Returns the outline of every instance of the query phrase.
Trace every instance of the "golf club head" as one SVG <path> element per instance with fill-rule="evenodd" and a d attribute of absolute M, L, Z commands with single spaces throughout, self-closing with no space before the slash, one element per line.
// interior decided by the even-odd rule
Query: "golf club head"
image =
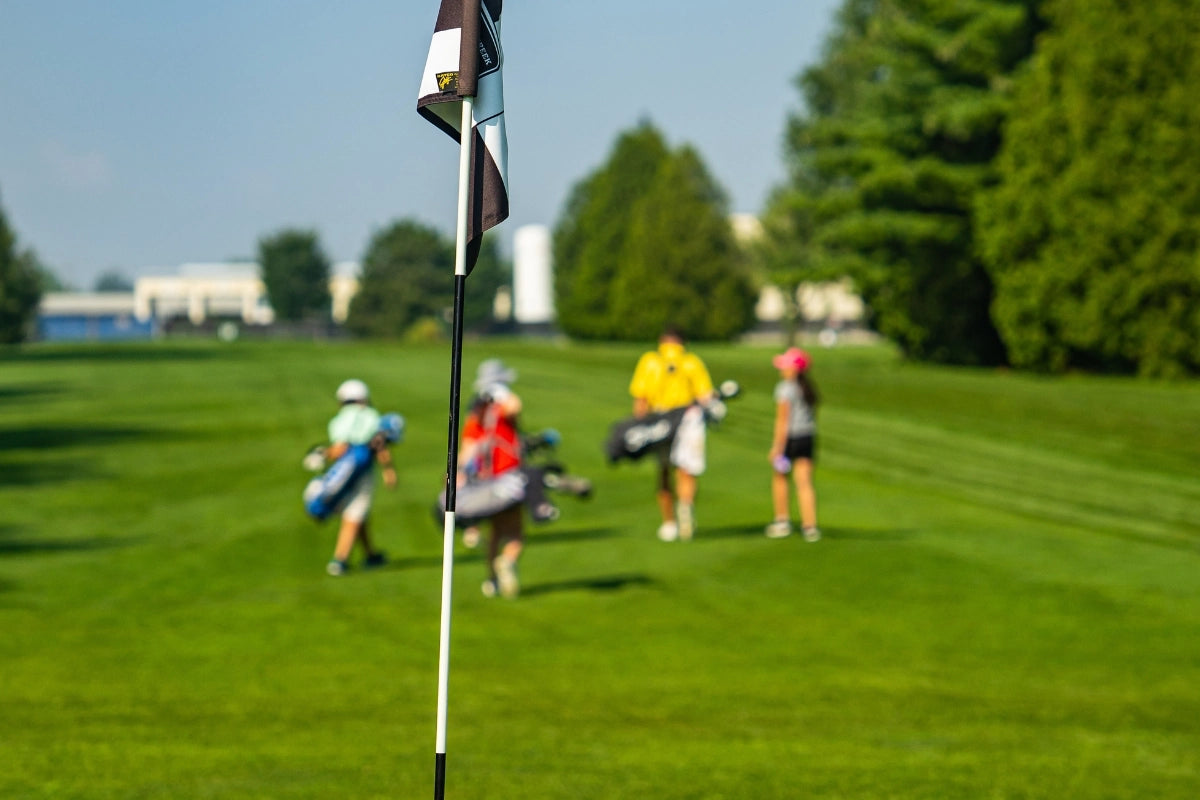
<path fill-rule="evenodd" d="M 307 470 L 314 473 L 323 471 L 326 465 L 326 448 L 322 443 L 309 448 L 302 460 L 302 466 Z"/>

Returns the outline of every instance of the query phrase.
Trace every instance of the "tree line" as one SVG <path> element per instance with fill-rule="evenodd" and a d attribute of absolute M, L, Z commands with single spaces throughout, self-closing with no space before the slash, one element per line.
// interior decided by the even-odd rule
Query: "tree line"
<path fill-rule="evenodd" d="M 454 242 L 432 227 L 411 219 L 397 221 L 371 235 L 363 260 L 359 292 L 352 298 L 346 328 L 356 335 L 367 337 L 437 337 L 448 329 L 454 294 Z M 277 320 L 288 322 L 329 320 L 331 310 L 330 284 L 331 263 L 314 229 L 286 228 L 261 237 L 257 244 L 260 275 Z M 41 263 L 33 249 L 21 247 L 0 206 L 0 344 L 18 343 L 26 339 L 42 294 L 63 289 L 54 274 Z M 485 235 L 476 264 L 468 282 L 464 329 L 482 331 L 492 324 L 492 302 L 499 288 L 511 282 L 511 265 L 502 258 L 494 238 Z M 130 291 L 133 284 L 111 269 L 97 278 L 96 291 Z"/>
<path fill-rule="evenodd" d="M 916 360 L 1052 371 L 1083 369 L 1170 376 L 1200 373 L 1200 102 L 1200 19 L 1192 0 L 843 0 L 820 59 L 795 79 L 803 108 L 789 116 L 783 138 L 787 179 L 766 199 L 761 243 L 748 250 L 733 235 L 726 196 L 692 146 L 672 147 L 649 121 L 620 134 L 604 163 L 573 186 L 553 230 L 557 324 L 566 334 L 581 339 L 649 339 L 669 322 L 693 338 L 730 339 L 750 327 L 758 286 L 774 282 L 792 299 L 800 282 L 851 277 L 866 302 L 872 326 Z M 407 219 L 374 234 L 364 257 L 360 291 L 352 303 L 347 327 L 361 336 L 404 336 L 418 326 L 436 329 L 451 304 L 453 245 L 434 230 Z M 272 305 L 283 320 L 327 311 L 329 265 L 314 231 L 285 230 L 259 241 L 259 259 Z M 0 317 L 29 300 L 37 258 L 19 250 L 0 213 Z M 484 253 L 469 282 L 471 325 L 488 316 L 491 298 L 511 271 L 487 238 Z"/>
<path fill-rule="evenodd" d="M 1076 368 L 1170 376 L 1200 372 L 1200 109 L 1195 89 L 1200 79 L 1200 18 L 1191 0 L 1148 0 L 1134 4 L 1110 0 L 845 0 L 821 60 L 796 79 L 806 108 L 790 117 L 786 135 L 788 182 L 773 194 L 764 219 L 769 235 L 763 254 L 776 281 L 791 284 L 802 277 L 852 275 L 865 297 L 874 326 L 914 358 L 962 364 L 1000 364 L 1049 372 Z"/>
<path fill-rule="evenodd" d="M 19 247 L 16 235 L 9 225 L 3 211 L 0 206 L 0 345 L 22 342 L 43 290 L 45 276 L 35 253 L 32 249 Z"/>
<path fill-rule="evenodd" d="M 427 338 L 441 335 L 448 328 L 454 293 L 454 242 L 429 225 L 405 218 L 375 232 L 367 245 L 359 278 L 359 289 L 351 301 L 345 327 L 357 336 L 380 338 Z M 315 230 L 285 229 L 259 239 L 258 252 L 260 271 L 271 305 L 279 320 L 329 319 L 331 301 L 328 287 L 332 269 Z M 492 302 L 499 288 L 511 282 L 511 265 L 500 256 L 494 237 L 485 236 L 467 287 L 463 324 L 466 330 L 483 330 L 492 322 Z"/>

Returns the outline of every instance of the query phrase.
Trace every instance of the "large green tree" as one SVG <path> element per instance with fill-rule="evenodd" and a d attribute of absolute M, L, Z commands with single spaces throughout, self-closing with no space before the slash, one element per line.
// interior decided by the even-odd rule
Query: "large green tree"
<path fill-rule="evenodd" d="M 611 285 L 611 315 L 618 328 L 613 333 L 615 338 L 644 340 L 656 337 L 668 324 L 692 338 L 729 339 L 751 326 L 756 293 L 746 274 L 745 259 L 734 238 L 728 218 L 728 204 L 723 191 L 709 175 L 696 151 L 685 146 L 661 164 L 648 191 L 637 201 L 615 278 Z"/>
<path fill-rule="evenodd" d="M 723 191 L 710 176 L 697 153 L 688 146 L 672 152 L 657 129 L 647 121 L 619 136 L 606 163 L 574 187 L 554 232 L 555 289 L 558 324 L 568 334 L 578 338 L 645 339 L 655 336 L 668 321 L 693 338 L 726 339 L 745 329 L 752 320 L 753 291 L 728 221 L 728 204 Z"/>
<path fill-rule="evenodd" d="M 310 230 L 286 229 L 260 239 L 258 246 L 260 272 L 270 302 L 278 320 L 286 321 L 327 318 L 331 312 L 330 281 L 330 262 L 321 247 L 317 232 Z"/>
<path fill-rule="evenodd" d="M 37 258 L 31 250 L 18 251 L 16 235 L 9 226 L 2 207 L 0 207 L 0 345 L 24 341 L 42 294 L 42 276 Z"/>
<path fill-rule="evenodd" d="M 364 256 L 359 290 L 351 302 L 347 325 L 351 331 L 361 336 L 396 338 L 406 336 L 420 323 L 426 331 L 445 332 L 451 319 L 454 293 L 454 244 L 435 229 L 412 219 L 398 221 L 374 234 Z M 493 305 L 497 290 L 510 282 L 510 267 L 501 257 L 494 237 L 485 234 L 475 266 L 466 281 L 463 323 L 467 330 L 484 330 L 493 320 Z"/>
<path fill-rule="evenodd" d="M 375 337 L 401 337 L 413 324 L 422 319 L 442 320 L 447 309 L 452 306 L 454 255 L 453 244 L 446 241 L 436 229 L 413 220 L 400 220 L 372 235 L 363 259 L 359 290 L 352 300 L 346 326 L 357 335 Z"/>
<path fill-rule="evenodd" d="M 668 147 L 661 134 L 648 122 L 619 136 L 605 164 L 574 187 L 554 231 L 553 243 L 556 314 L 559 326 L 569 335 L 580 338 L 613 338 L 623 328 L 612 312 L 611 285 L 618 273 L 638 201 L 648 193 L 660 167 L 669 157 Z"/>
<path fill-rule="evenodd" d="M 1039 24 L 1036 0 L 845 0 L 821 61 L 798 78 L 807 109 L 789 119 L 786 142 L 790 171 L 789 190 L 775 195 L 768 232 L 799 241 L 777 244 L 775 270 L 786 270 L 785 258 L 796 258 L 818 278 L 840 273 L 853 276 L 871 310 L 874 325 L 914 358 L 961 363 L 993 363 L 1003 359 L 1003 347 L 990 318 L 991 280 L 975 252 L 972 213 L 975 193 L 988 183 L 1009 103 L 1010 76 L 1030 54 Z"/>
<path fill-rule="evenodd" d="M 979 199 L 980 241 L 997 288 L 994 314 L 1014 365 L 1046 370 L 1080 367 L 1169 375 L 1200 372 L 1200 93 L 1200 14 L 1194 0 L 1148 0 L 1135 4 L 1110 0 L 1057 0 L 1049 5 L 1050 27 L 1027 74 L 1018 83 L 1014 111 L 999 164 L 1001 183 Z"/>

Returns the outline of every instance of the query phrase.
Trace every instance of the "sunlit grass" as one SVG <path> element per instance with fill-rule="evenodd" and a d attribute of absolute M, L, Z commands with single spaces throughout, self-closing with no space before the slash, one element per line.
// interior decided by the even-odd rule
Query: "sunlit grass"
<path fill-rule="evenodd" d="M 884 349 L 816 351 L 814 373 L 824 396 L 817 477 L 824 540 L 768 540 L 760 534 L 770 512 L 766 456 L 771 418 L 769 349 L 697 346 L 717 378 L 734 377 L 746 388 L 710 441 L 710 472 L 702 479 L 698 539 L 686 545 L 658 543 L 649 464 L 606 466 L 599 447 L 609 424 L 629 409 L 626 386 L 640 347 L 517 342 L 468 342 L 466 369 L 497 353 L 518 368 L 528 427 L 558 427 L 563 461 L 597 482 L 592 502 L 563 499 L 563 519 L 532 531 L 517 602 L 487 601 L 478 590 L 485 570 L 477 553 L 459 548 L 455 582 L 447 796 L 485 798 L 1195 798 L 1200 789 L 1200 387 L 1081 377 L 1062 379 L 905 365 Z M 429 511 L 445 470 L 449 368 L 445 346 L 181 344 L 102 349 L 34 348 L 0 355 L 0 793 L 2 798 L 218 798 L 423 797 L 432 792 L 441 529 Z M 322 436 L 337 382 L 353 375 L 369 382 L 378 405 L 408 417 L 398 492 L 377 494 L 376 532 L 393 565 L 335 580 L 323 575 L 334 532 L 302 515 L 300 455 Z"/>

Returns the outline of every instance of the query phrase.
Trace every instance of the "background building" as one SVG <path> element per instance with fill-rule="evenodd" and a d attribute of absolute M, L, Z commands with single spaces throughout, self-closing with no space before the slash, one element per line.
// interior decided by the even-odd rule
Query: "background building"
<path fill-rule="evenodd" d="M 148 339 L 155 335 L 156 330 L 153 319 L 139 319 L 136 314 L 133 294 L 124 292 L 81 293 L 57 292 L 45 294 L 40 302 L 36 323 L 36 337 L 44 341 L 110 341 Z"/>
<path fill-rule="evenodd" d="M 527 225 L 519 228 L 514 232 L 513 247 L 513 313 L 515 321 L 521 326 L 549 326 L 555 318 L 553 291 L 553 271 L 550 229 L 542 225 Z"/>
<path fill-rule="evenodd" d="M 273 325 L 275 317 L 256 263 L 249 262 L 184 263 L 172 274 L 152 275 L 136 279 L 132 292 L 104 292 L 98 293 L 64 292 L 45 294 L 40 304 L 36 322 L 36 338 L 45 341 L 75 341 L 145 339 L 158 335 L 181 323 L 185 326 L 201 327 L 226 322 L 263 328 Z M 359 289 L 359 262 L 338 262 L 332 266 L 330 280 L 331 318 L 338 326 L 346 321 L 351 299 Z"/>

